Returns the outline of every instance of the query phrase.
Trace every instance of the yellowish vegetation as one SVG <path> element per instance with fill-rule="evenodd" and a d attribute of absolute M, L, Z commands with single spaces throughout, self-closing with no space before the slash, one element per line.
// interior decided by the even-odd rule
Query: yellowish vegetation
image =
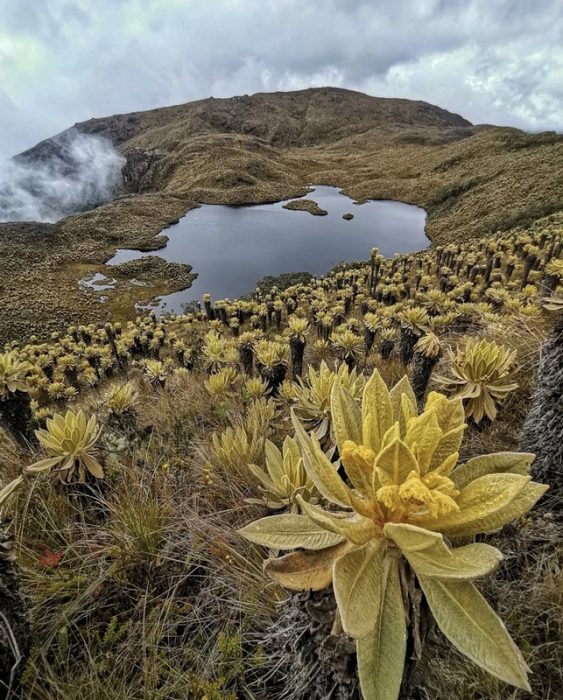
<path fill-rule="evenodd" d="M 350 484 L 343 480 L 322 450 L 313 432 L 308 434 L 296 418 L 293 422 L 306 471 L 326 502 L 341 508 L 337 511 L 324 509 L 296 496 L 304 515 L 291 514 L 266 517 L 243 528 L 240 533 L 251 541 L 274 549 L 303 550 L 267 560 L 264 570 L 283 586 L 295 590 L 320 590 L 332 583 L 344 632 L 357 640 L 358 665 L 363 697 L 367 700 L 398 699 L 402 680 L 407 638 L 405 600 L 408 596 L 406 565 L 414 572 L 440 629 L 459 650 L 480 666 L 508 683 L 529 690 L 526 663 L 498 618 L 471 582 L 495 570 L 502 556 L 497 549 L 481 542 L 450 549 L 446 541 L 494 530 L 527 513 L 548 488 L 530 481 L 527 471 L 533 455 L 506 453 L 479 456 L 456 468 L 465 426 L 461 399 L 450 401 L 436 392 L 429 395 L 423 412 L 418 417 L 414 395 L 406 377 L 389 391 L 376 370 L 365 386 L 361 408 L 337 380 L 330 395 L 337 447 Z"/>
<path fill-rule="evenodd" d="M 101 430 L 96 421 L 96 416 L 91 416 L 88 420 L 82 411 L 75 412 L 68 410 L 64 415 L 56 414 L 54 418 L 46 420 L 46 429 L 36 431 L 37 438 L 49 456 L 27 467 L 28 472 L 50 471 L 54 475 L 62 482 L 67 484 L 77 481 L 82 483 L 86 481 L 88 475 L 97 479 L 103 479 L 104 475 L 103 468 L 96 456 L 96 444 L 100 438 Z"/>
<path fill-rule="evenodd" d="M 535 382 L 540 346 L 550 331 L 557 299 L 562 292 L 555 262 L 562 256 L 560 217 L 502 236 L 438 246 L 417 254 L 341 265 L 323 278 L 298 283 L 284 290 L 268 287 L 245 300 L 204 300 L 203 309 L 158 318 L 152 314 L 109 326 L 81 322 L 43 338 L 10 342 L 4 349 L 16 363 L 26 363 L 26 391 L 7 392 L 0 402 L 0 484 L 20 480 L 18 495 L 9 501 L 13 524 L 7 540 L 16 558 L 31 624 L 31 650 L 21 678 L 23 697 L 68 699 L 154 697 L 257 698 L 315 700 L 335 691 L 345 698 L 359 693 L 354 648 L 357 643 L 364 696 L 395 693 L 403 675 L 405 635 L 409 652 L 402 681 L 406 696 L 523 698 L 527 682 L 535 696 L 555 700 L 562 685 L 561 528 L 548 500 L 527 511 L 544 490 L 526 475 L 533 455 L 516 452 Z M 495 368 L 494 385 L 518 384 L 496 406 L 495 420 L 465 420 L 469 398 L 441 395 L 441 377 L 454 377 L 453 366 L 475 346 L 473 367 Z M 299 525 L 290 532 L 307 546 L 287 548 L 288 531 L 268 532 L 270 552 L 236 534 L 271 519 Z M 39 432 L 38 439 L 16 441 L 15 416 Z M 49 472 L 54 479 L 24 474 L 29 465 Z M 321 591 L 288 593 L 285 587 L 305 586 Z M 24 417 L 17 401 L 30 402 L 33 412 Z M 405 372 L 418 390 L 416 406 Z M 414 354 L 405 365 L 400 345 Z M 385 644 L 378 644 L 376 630 L 385 630 Z M 433 629 L 433 618 L 452 645 Z M 454 646 L 476 663 L 457 657 Z"/>

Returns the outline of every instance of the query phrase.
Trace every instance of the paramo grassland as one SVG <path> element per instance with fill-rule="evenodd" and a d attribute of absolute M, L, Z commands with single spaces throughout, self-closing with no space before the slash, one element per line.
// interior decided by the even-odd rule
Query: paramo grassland
<path fill-rule="evenodd" d="M 1 653 L 0 680 L 27 698 L 308 698 L 492 698 L 560 698 L 563 691 L 561 507 L 563 218 L 555 213 L 531 225 L 481 239 L 458 238 L 416 254 L 384 259 L 375 249 L 369 261 L 344 264 L 325 277 L 282 289 L 257 290 L 252 299 L 229 302 L 204 298 L 201 310 L 182 316 L 61 327 L 48 339 L 8 343 L 0 357 L 0 405 L 3 427 L 0 440 L 0 505 L 6 517 L 0 536 Z"/>
<path fill-rule="evenodd" d="M 343 89 L 317 88 L 301 91 L 204 100 L 178 106 L 90 120 L 73 126 L 77 132 L 107 137 L 126 160 L 119 197 L 102 207 L 66 218 L 53 225 L 28 223 L 0 224 L 1 257 L 0 262 L 0 342 L 36 334 L 43 338 L 66 323 L 84 323 L 133 319 L 135 301 L 145 303 L 156 295 L 177 291 L 189 284 L 189 269 L 172 269 L 163 262 L 147 268 L 142 287 L 135 285 L 127 271 L 115 271 L 118 283 L 103 302 L 93 291 L 80 286 L 77 281 L 89 274 L 108 271 L 104 264 L 119 247 L 153 250 L 166 242 L 159 232 L 199 203 L 242 204 L 277 201 L 306 194 L 309 183 L 338 186 L 360 203 L 370 198 L 399 200 L 424 206 L 428 211 L 427 234 L 433 242 L 440 245 L 508 230 L 561 210 L 563 137 L 552 132 L 532 135 L 516 129 L 484 125 L 474 126 L 461 117 L 424 102 L 372 97 Z M 26 163 L 41 163 L 59 151 L 55 137 L 41 143 L 18 157 Z"/>

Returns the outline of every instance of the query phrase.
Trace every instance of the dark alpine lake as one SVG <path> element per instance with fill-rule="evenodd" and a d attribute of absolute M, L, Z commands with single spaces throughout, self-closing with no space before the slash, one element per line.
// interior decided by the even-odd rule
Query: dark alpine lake
<path fill-rule="evenodd" d="M 304 211 L 293 211 L 282 208 L 285 202 L 263 205 L 241 206 L 204 205 L 187 213 L 178 223 L 163 231 L 170 240 L 165 248 L 151 253 L 120 249 L 107 264 L 112 265 L 149 255 L 157 255 L 169 261 L 189 263 L 198 275 L 191 288 L 160 298 L 160 311 L 181 312 L 183 304 L 199 300 L 204 293 L 210 293 L 214 299 L 237 297 L 252 292 L 257 281 L 267 275 L 276 275 L 287 272 L 308 272 L 320 276 L 342 261 L 368 259 L 374 245 L 386 256 L 425 249 L 431 243 L 425 234 L 426 211 L 422 208 L 394 201 L 370 201 L 359 206 L 334 187 L 318 186 L 306 196 L 329 213 L 325 216 L 317 216 Z M 355 217 L 348 221 L 341 217 L 348 212 Z"/>

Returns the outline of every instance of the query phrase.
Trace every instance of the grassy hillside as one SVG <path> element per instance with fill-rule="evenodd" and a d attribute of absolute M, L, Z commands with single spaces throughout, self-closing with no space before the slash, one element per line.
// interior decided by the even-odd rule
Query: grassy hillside
<path fill-rule="evenodd" d="M 461 117 L 422 102 L 377 98 L 341 89 L 319 88 L 290 93 L 261 94 L 227 99 L 210 99 L 179 106 L 91 120 L 74 126 L 77 130 L 109 137 L 127 159 L 127 180 L 122 197 L 96 210 L 67 218 L 55 226 L 40 256 L 20 241 L 24 230 L 30 238 L 39 231 L 36 225 L 0 224 L 0 236 L 5 253 L 0 265 L 5 300 L 0 311 L 0 340 L 51 331 L 70 319 L 85 322 L 134 317 L 133 302 L 180 288 L 164 276 L 153 276 L 153 285 L 140 290 L 123 279 L 104 305 L 75 283 L 83 274 L 104 271 L 103 264 L 118 247 L 155 247 L 154 236 L 198 202 L 239 204 L 273 201 L 306 194 L 308 183 L 335 185 L 360 202 L 372 198 L 394 199 L 425 206 L 429 213 L 427 232 L 433 242 L 441 244 L 509 229 L 563 209 L 562 187 L 563 137 L 551 133 L 530 135 L 515 129 L 472 125 Z M 56 140 L 47 140 L 19 157 L 30 160 L 47 158 L 56 148 Z M 43 304 L 30 304 L 27 300 L 42 298 Z"/>
<path fill-rule="evenodd" d="M 313 502 L 333 514 L 323 484 L 313 479 L 302 436 L 284 464 L 292 478 L 269 483 L 279 469 L 271 442 L 280 449 L 297 425 L 314 432 L 332 470 L 363 494 L 358 463 L 348 458 L 342 432 L 352 431 L 367 380 L 375 369 L 389 388 L 407 374 L 421 408 L 433 413 L 434 390 L 445 395 L 440 421 L 458 415 L 459 454 L 421 497 L 401 492 L 403 519 L 419 513 L 437 483 L 462 508 L 468 473 L 484 466 L 460 467 L 481 454 L 517 450 L 530 406 L 536 401 L 538 358 L 561 308 L 563 219 L 557 215 L 485 240 L 464 240 L 387 260 L 374 251 L 371 261 L 341 266 L 322 279 L 299 282 L 280 291 L 269 286 L 248 300 L 225 302 L 205 298 L 202 311 L 169 318 L 144 317 L 131 322 L 60 327 L 49 342 L 11 342 L 1 360 L 0 488 L 24 472 L 24 478 L 4 507 L 14 524 L 0 529 L 0 583 L 14 591 L 13 554 L 17 560 L 30 626 L 29 638 L 18 614 L 22 603 L 15 593 L 10 618 L 22 652 L 29 650 L 27 663 L 20 666 L 23 697 L 32 699 L 151 698 L 290 700 L 359 699 L 355 648 L 338 623 L 332 590 L 292 594 L 263 571 L 263 560 L 281 553 L 246 541 L 236 530 L 268 514 L 298 512 Z M 527 515 L 543 489 L 528 484 L 529 455 L 498 458 L 478 504 L 498 497 L 491 523 L 476 540 L 499 548 L 506 556 L 497 569 L 476 583 L 506 625 L 531 670 L 532 697 L 554 700 L 563 693 L 563 638 L 561 484 L 546 454 L 555 447 L 562 417 L 541 404 L 526 432 L 547 445 L 531 468 L 534 479 L 553 474 L 549 495 Z M 457 653 L 433 623 L 408 566 L 403 564 L 402 592 L 411 594 L 409 643 L 421 658 L 407 661 L 402 698 L 523 700 L 531 695 L 502 682 Z M 45 421 L 69 410 L 93 419 L 89 429 L 78 421 L 64 437 L 60 424 Z M 418 409 L 403 381 L 397 430 L 402 431 Z M 426 423 L 425 437 L 437 430 L 454 451 L 450 423 Z M 501 644 L 486 648 L 484 666 L 496 658 Z M 463 546 L 475 538 L 450 536 L 447 543 Z M 31 429 L 39 427 L 51 432 L 38 443 Z M 504 482 L 520 494 L 514 501 L 500 487 Z M 411 446 L 420 461 L 427 442 Z M 0 650 L 10 659 L 5 638 L 0 632 Z M 556 378 L 549 395 L 561 400 Z M 376 453 L 361 452 L 362 465 Z"/>

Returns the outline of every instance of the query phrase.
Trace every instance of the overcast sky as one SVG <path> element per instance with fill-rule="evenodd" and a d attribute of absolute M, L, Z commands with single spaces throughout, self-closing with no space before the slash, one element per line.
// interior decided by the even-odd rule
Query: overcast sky
<path fill-rule="evenodd" d="M 12 155 L 77 122 L 96 116 L 140 110 L 212 96 L 218 97 L 328 85 L 348 87 L 376 95 L 422 99 L 461 114 L 473 122 L 511 125 L 534 131 L 552 129 L 563 131 L 563 0 L 0 0 L 0 157 Z"/>

